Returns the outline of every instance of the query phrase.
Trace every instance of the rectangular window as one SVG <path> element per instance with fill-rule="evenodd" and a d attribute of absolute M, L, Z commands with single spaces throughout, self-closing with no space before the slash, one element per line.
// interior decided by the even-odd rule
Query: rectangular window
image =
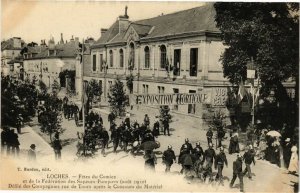
<path fill-rule="evenodd" d="M 145 88 L 145 84 L 143 84 L 143 91 L 144 95 L 146 91 Z"/>
<path fill-rule="evenodd" d="M 197 76 L 197 72 L 198 60 L 198 48 L 191 48 L 190 53 L 190 76 Z"/>
<path fill-rule="evenodd" d="M 181 49 L 175 49 L 174 52 L 174 59 L 173 70 L 173 74 L 176 76 L 180 76 L 180 70 L 181 54 Z"/>
<path fill-rule="evenodd" d="M 161 88 L 162 87 L 158 86 L 158 91 L 159 95 L 161 92 Z"/>
<path fill-rule="evenodd" d="M 173 88 L 173 92 L 176 94 L 180 93 L 179 92 L 179 89 L 175 88 Z M 174 105 L 173 108 L 174 110 L 178 110 L 178 105 Z"/>
<path fill-rule="evenodd" d="M 188 104 L 188 113 L 191 114 L 195 114 L 195 109 L 196 105 L 194 104 Z M 189 93 L 196 93 L 196 91 L 194 90 L 189 90 Z"/>
<path fill-rule="evenodd" d="M 92 60 L 92 71 L 96 71 L 96 56 L 94 53 Z"/>
<path fill-rule="evenodd" d="M 100 60 L 99 62 L 100 68 L 99 67 L 101 73 L 103 70 L 103 54 L 100 54 Z"/>

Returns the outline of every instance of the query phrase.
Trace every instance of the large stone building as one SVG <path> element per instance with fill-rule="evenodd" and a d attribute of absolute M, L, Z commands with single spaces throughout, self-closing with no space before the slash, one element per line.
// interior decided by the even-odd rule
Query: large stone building
<path fill-rule="evenodd" d="M 163 93 L 167 94 L 176 93 L 199 93 L 204 92 L 209 94 L 209 104 L 198 104 L 172 105 L 172 111 L 201 117 L 211 109 L 218 108 L 222 108 L 225 113 L 230 114 L 226 107 L 228 92 L 231 88 L 229 81 L 223 77 L 223 71 L 220 57 L 225 48 L 220 37 L 220 31 L 216 28 L 215 17 L 216 12 L 212 3 L 207 3 L 206 5 L 174 13 L 137 21 L 130 21 L 125 7 L 125 14 L 118 17 L 116 21 L 107 29 L 101 29 L 101 36 L 91 47 L 90 63 L 84 63 L 84 80 L 88 81 L 92 79 L 98 80 L 102 85 L 104 98 L 106 100 L 110 86 L 118 76 L 126 87 L 126 77 L 132 73 L 134 77 L 132 94 L 156 94 Z M 246 102 L 248 106 L 248 113 L 250 114 L 250 105 Z"/>
<path fill-rule="evenodd" d="M 1 43 L 1 74 L 4 76 L 10 75 L 12 77 L 16 78 L 20 78 L 23 67 L 23 62 L 21 54 L 22 47 L 23 49 L 25 45 L 25 42 L 19 37 L 14 37 L 2 42 Z"/>
<path fill-rule="evenodd" d="M 224 47 L 220 39 L 220 31 L 217 29 L 214 20 L 215 12 L 212 3 L 204 6 L 143 20 L 131 22 L 127 13 L 127 7 L 124 16 L 119 16 L 116 22 L 108 29 L 101 29 L 101 37 L 91 46 L 91 63 L 84 66 L 84 80 L 96 79 L 100 81 L 104 90 L 104 97 L 108 97 L 109 87 L 113 82 L 117 76 L 125 83 L 128 75 L 132 73 L 134 77 L 133 93 L 146 94 L 169 93 L 197 93 L 205 90 L 212 94 L 211 103 L 215 106 L 225 106 L 228 81 L 223 78 L 222 66 L 219 60 Z M 193 105 L 185 105 L 173 106 L 172 110 L 187 114 L 192 114 L 201 115 L 202 111 L 202 104 Z"/>
<path fill-rule="evenodd" d="M 28 46 L 24 52 L 23 56 L 24 58 L 24 65 L 25 77 L 31 80 L 35 79 L 38 80 L 42 80 L 49 88 L 53 83 L 55 79 L 62 87 L 66 86 L 65 82 L 65 78 L 61 81 L 58 75 L 62 72 L 66 70 L 75 71 L 75 65 L 79 62 L 78 58 L 79 44 L 79 38 L 72 39 L 68 42 L 64 42 L 61 34 L 61 39 L 56 45 L 53 38 L 48 41 L 48 45 L 46 45 L 45 40 L 42 40 L 40 45 L 36 45 L 32 47 Z M 74 74 L 74 80 L 75 76 Z M 74 83 L 75 84 L 75 79 Z"/>

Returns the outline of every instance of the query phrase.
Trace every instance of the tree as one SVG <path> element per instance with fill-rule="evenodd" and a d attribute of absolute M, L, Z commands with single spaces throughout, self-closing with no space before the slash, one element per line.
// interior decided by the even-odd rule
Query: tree
<path fill-rule="evenodd" d="M 46 84 L 41 80 L 39 82 L 39 88 L 41 92 L 42 95 L 46 95 L 48 89 L 47 88 Z"/>
<path fill-rule="evenodd" d="M 52 86 L 51 84 L 53 93 L 58 93 L 60 89 L 60 86 L 57 80 L 54 80 Z"/>
<path fill-rule="evenodd" d="M 298 106 L 299 64 L 299 17 L 298 19 L 299 4 L 295 3 L 215 3 L 216 15 L 215 20 L 221 32 L 221 37 L 224 43 L 227 47 L 221 57 L 224 77 L 228 78 L 233 85 L 238 85 L 241 80 L 245 82 L 246 78 L 247 62 L 253 58 L 257 72 L 259 76 L 261 87 L 260 94 L 263 98 L 269 96 L 271 91 L 275 91 L 276 103 L 286 103 L 285 100 L 290 100 L 286 97 L 286 90 L 282 89 L 282 83 L 291 77 L 296 83 L 295 92 L 296 90 L 296 98 L 294 106 Z M 298 113 L 295 113 L 293 118 L 298 119 Z"/>
<path fill-rule="evenodd" d="M 98 82 L 94 79 L 93 79 L 89 81 L 88 90 L 88 96 L 89 100 L 93 101 L 95 98 L 96 97 L 100 97 L 102 94 L 102 88 L 99 82 Z"/>
<path fill-rule="evenodd" d="M 230 82 L 237 85 L 241 80 L 246 80 L 247 61 L 253 58 L 262 84 L 262 89 L 266 95 L 269 93 L 270 89 L 276 87 L 284 81 L 291 77 L 298 78 L 299 34 L 299 20 L 295 12 L 299 10 L 299 4 L 283 3 L 215 3 L 216 15 L 215 20 L 221 32 L 221 37 L 227 47 L 221 58 L 225 77 L 229 78 Z"/>
<path fill-rule="evenodd" d="M 115 82 L 116 83 L 112 85 L 110 89 L 110 93 L 108 96 L 108 101 L 110 104 L 112 112 L 113 112 L 117 115 L 121 115 L 125 112 L 125 108 L 127 100 L 127 98 L 125 94 L 124 87 L 123 83 L 121 82 L 119 78 L 117 78 Z"/>
<path fill-rule="evenodd" d="M 169 106 L 160 106 L 159 113 L 159 119 L 162 123 L 167 122 L 169 122 L 170 124 L 172 117 L 171 113 L 170 115 L 170 110 Z"/>
<path fill-rule="evenodd" d="M 45 99 L 44 106 L 44 110 L 40 115 L 40 119 L 41 128 L 40 128 L 42 132 L 47 134 L 50 138 L 51 143 L 52 141 L 52 135 L 58 132 L 62 134 L 63 130 L 61 126 L 62 118 L 62 112 L 60 111 L 61 103 L 57 96 L 55 95 L 46 94 L 44 97 Z"/>

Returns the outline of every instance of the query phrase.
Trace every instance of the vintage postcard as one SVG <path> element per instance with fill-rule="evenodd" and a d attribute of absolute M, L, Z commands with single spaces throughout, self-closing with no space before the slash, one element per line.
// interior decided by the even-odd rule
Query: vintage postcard
<path fill-rule="evenodd" d="M 246 2 L 156 1 L 151 2 L 129 1 L 83 1 L 1 0 L 1 142 L 0 191 L 88 191 L 111 192 L 298 192 L 299 97 L 299 4 L 291 2 L 271 3 Z"/>

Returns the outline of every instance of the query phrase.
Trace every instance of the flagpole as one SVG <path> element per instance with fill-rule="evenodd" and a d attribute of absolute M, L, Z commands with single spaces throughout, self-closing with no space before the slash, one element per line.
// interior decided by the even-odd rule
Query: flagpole
<path fill-rule="evenodd" d="M 81 72 L 81 76 L 82 92 L 82 114 L 83 130 L 83 153 L 84 157 L 86 154 L 85 137 L 85 109 L 84 92 L 85 92 L 84 85 L 84 81 L 83 77 L 84 73 L 83 74 L 84 64 L 84 39 L 83 37 L 82 48 L 82 57 Z"/>
<path fill-rule="evenodd" d="M 82 59 L 81 72 L 81 76 L 82 92 L 82 113 L 83 127 L 85 130 L 85 118 L 84 113 L 85 109 L 84 92 L 85 92 L 84 85 L 84 81 L 83 77 L 84 73 L 83 74 L 84 64 L 84 39 L 83 37 L 82 48 Z"/>

